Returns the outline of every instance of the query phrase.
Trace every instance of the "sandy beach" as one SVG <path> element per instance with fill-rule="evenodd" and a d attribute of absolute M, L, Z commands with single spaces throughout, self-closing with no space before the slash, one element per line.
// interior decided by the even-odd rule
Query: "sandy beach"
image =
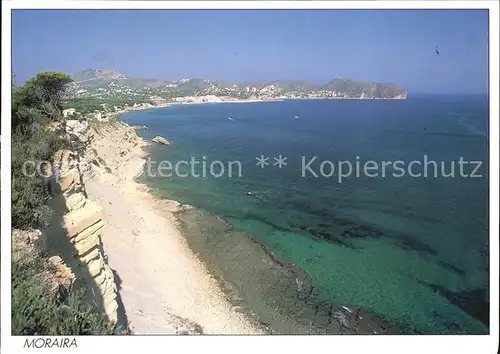
<path fill-rule="evenodd" d="M 129 106 L 124 109 L 114 112 L 108 114 L 108 118 L 115 117 L 128 112 L 134 111 L 154 109 L 161 108 L 166 108 L 171 106 L 186 105 L 215 104 L 224 103 L 253 103 L 276 102 L 280 102 L 288 100 L 325 100 L 323 99 L 342 100 L 346 99 L 348 100 L 371 99 L 379 99 L 377 98 L 350 98 L 328 97 L 314 97 L 300 98 L 272 98 L 240 99 L 224 99 L 220 101 L 196 101 L 176 102 L 172 102 L 164 103 L 156 105 L 149 105 Z"/>
<path fill-rule="evenodd" d="M 105 227 L 102 240 L 109 264 L 118 276 L 120 295 L 130 329 L 134 334 L 166 334 L 193 333 L 216 334 L 256 334 L 263 333 L 261 329 L 255 327 L 243 314 L 236 311 L 202 263 L 190 249 L 176 226 L 176 220 L 173 214 L 180 206 L 177 202 L 160 200 L 152 195 L 145 186 L 135 182 L 134 178 L 142 172 L 145 163 L 144 142 L 136 136 L 132 128 L 122 124 L 122 128 L 101 128 L 101 135 L 96 134 L 92 146 L 96 154 L 106 163 L 102 166 L 94 166 L 90 174 L 85 177 L 85 185 L 89 198 L 99 203 L 104 210 Z"/>
<path fill-rule="evenodd" d="M 242 100 L 234 99 L 228 99 L 230 100 L 212 101 L 199 101 L 175 102 L 171 102 L 153 105 L 149 105 L 127 106 L 126 108 L 116 111 L 107 113 L 107 118 L 117 117 L 125 113 L 135 111 L 155 109 L 162 108 L 166 108 L 171 106 L 182 105 L 193 105 L 206 104 L 229 103 L 256 103 L 263 102 L 284 101 L 284 99 L 246 99 Z"/>

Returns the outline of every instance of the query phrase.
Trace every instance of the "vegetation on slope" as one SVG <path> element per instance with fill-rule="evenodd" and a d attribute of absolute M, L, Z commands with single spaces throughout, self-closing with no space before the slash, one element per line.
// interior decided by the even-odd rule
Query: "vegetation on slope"
<path fill-rule="evenodd" d="M 46 278 L 46 274 L 52 271 L 45 256 L 34 249 L 17 250 L 19 254 L 13 259 L 12 266 L 12 333 L 16 335 L 92 335 L 123 334 L 127 333 L 109 322 L 105 314 L 96 312 L 84 302 L 84 296 L 83 292 L 72 293 L 67 296 L 56 296 L 51 290 Z"/>
<path fill-rule="evenodd" d="M 269 82 L 250 82 L 239 84 L 217 80 L 213 81 L 197 78 L 184 79 L 177 81 L 149 80 L 129 77 L 114 71 L 103 69 L 90 69 L 75 75 L 75 82 L 69 91 L 73 97 L 96 97 L 117 99 L 126 97 L 137 101 L 147 99 L 153 96 L 160 97 L 167 100 L 171 100 L 177 97 L 209 95 L 224 96 L 235 98 L 261 97 L 308 98 L 377 98 L 381 99 L 402 98 L 407 96 L 406 90 L 393 84 L 365 82 L 348 79 L 334 79 L 327 83 L 316 83 L 300 80 L 280 80 Z"/>
<path fill-rule="evenodd" d="M 52 212 L 47 203 L 50 193 L 40 173 L 34 173 L 33 165 L 27 165 L 28 160 L 36 164 L 41 161 L 50 161 L 55 151 L 70 145 L 65 133 L 65 126 L 61 112 L 62 106 L 61 102 L 65 87 L 72 80 L 68 75 L 56 72 L 42 72 L 21 86 L 12 86 L 12 228 L 25 230 L 35 228 L 43 228 L 48 225 Z M 40 274 L 47 269 L 47 258 L 36 252 L 29 256 L 17 257 L 13 254 L 12 273 L 12 330 L 15 335 L 35 334 L 40 335 L 112 334 L 121 332 L 117 328 L 86 304 L 83 294 L 72 294 L 64 299 L 56 299 L 50 293 L 47 286 L 40 278 Z"/>
<path fill-rule="evenodd" d="M 132 106 L 136 103 L 150 103 L 150 99 L 144 99 L 140 100 L 136 98 L 135 99 L 128 97 L 123 98 L 119 97 L 114 98 L 110 97 L 105 99 L 96 97 L 81 97 L 79 98 L 73 98 L 67 99 L 62 102 L 63 109 L 73 108 L 80 114 L 84 115 L 98 111 L 108 111 L 113 112 L 115 107 L 122 108 L 127 105 Z"/>
<path fill-rule="evenodd" d="M 62 132 L 64 125 L 52 130 L 47 128 L 52 124 L 61 121 L 60 110 L 60 95 L 65 83 L 70 80 L 67 75 L 59 73 L 40 73 L 22 86 L 13 88 L 12 99 L 12 226 L 19 229 L 36 228 L 44 228 L 50 219 L 50 208 L 45 204 L 50 194 L 43 179 L 35 170 L 34 164 L 44 161 L 50 161 L 54 152 L 61 148 L 68 147 L 70 143 Z"/>
<path fill-rule="evenodd" d="M 360 97 L 363 95 L 370 97 L 382 98 L 385 97 L 394 97 L 401 94 L 401 95 L 405 94 L 405 91 L 394 85 L 381 83 L 370 83 L 347 79 L 334 79 L 322 88 L 329 90 L 332 90 L 349 96 L 350 97 Z"/>

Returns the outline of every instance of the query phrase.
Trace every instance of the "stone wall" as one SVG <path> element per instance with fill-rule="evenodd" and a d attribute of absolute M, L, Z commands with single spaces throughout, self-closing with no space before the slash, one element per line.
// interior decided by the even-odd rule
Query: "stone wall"
<path fill-rule="evenodd" d="M 83 180 L 78 161 L 78 155 L 70 150 L 62 150 L 55 153 L 53 172 L 57 171 L 52 181 L 53 194 L 60 200 L 62 216 L 59 223 L 69 242 L 66 243 L 66 257 L 77 279 L 83 281 L 95 305 L 104 310 L 110 321 L 116 323 L 118 306 L 117 298 L 118 294 L 113 272 L 108 265 L 101 241 L 101 234 L 105 224 L 101 207 L 87 197 Z"/>

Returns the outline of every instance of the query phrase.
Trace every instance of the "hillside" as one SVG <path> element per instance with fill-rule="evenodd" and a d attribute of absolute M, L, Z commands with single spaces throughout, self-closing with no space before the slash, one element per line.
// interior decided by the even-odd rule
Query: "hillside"
<path fill-rule="evenodd" d="M 91 89 L 100 88 L 106 88 L 110 86 L 126 86 L 138 89 L 151 87 L 152 88 L 165 86 L 168 82 L 161 80 L 148 79 L 128 77 L 118 72 L 106 69 L 87 69 L 72 76 L 75 84 L 83 88 Z"/>
<path fill-rule="evenodd" d="M 82 98 L 89 97 L 107 99 L 133 99 L 147 101 L 152 99 L 171 100 L 177 97 L 194 96 L 205 96 L 209 95 L 242 99 L 249 98 L 273 98 L 282 99 L 327 98 L 380 99 L 404 99 L 408 96 L 405 89 L 389 83 L 381 83 L 363 82 L 350 79 L 333 79 L 323 84 L 315 84 L 308 81 L 302 81 L 281 80 L 266 82 L 249 82 L 237 84 L 225 81 L 212 81 L 201 78 L 190 78 L 174 81 L 129 77 L 118 72 L 106 69 L 88 69 L 73 75 L 74 82 L 69 87 L 68 94 L 70 98 Z"/>

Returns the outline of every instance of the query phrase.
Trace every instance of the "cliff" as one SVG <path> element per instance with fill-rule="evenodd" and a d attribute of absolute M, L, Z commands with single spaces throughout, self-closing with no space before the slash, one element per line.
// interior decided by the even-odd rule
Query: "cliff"
<path fill-rule="evenodd" d="M 87 197 L 79 161 L 79 155 L 76 151 L 64 150 L 56 151 L 54 158 L 55 171 L 59 172 L 52 179 L 52 189 L 54 197 L 51 203 L 57 215 L 52 222 L 47 231 L 48 238 L 46 248 L 61 254 L 65 262 L 71 269 L 75 276 L 80 288 L 85 288 L 90 300 L 99 310 L 103 310 L 111 322 L 118 323 L 118 304 L 117 300 L 118 294 L 113 272 L 108 265 L 100 237 L 105 225 L 101 208 L 98 204 Z"/>
<path fill-rule="evenodd" d="M 89 142 L 79 164 L 85 180 L 85 189 L 89 196 L 103 208 L 105 224 L 101 237 L 118 285 L 120 304 L 131 332 L 137 334 L 257 334 L 262 332 L 248 321 L 244 314 L 239 313 L 226 298 L 203 264 L 189 248 L 183 236 L 178 230 L 173 212 L 181 206 L 177 202 L 156 199 L 150 192 L 149 188 L 134 181 L 134 177 L 144 171 L 146 153 L 143 148 L 147 143 L 137 136 L 135 129 L 122 122 L 111 120 L 106 123 L 91 124 L 80 140 Z"/>

